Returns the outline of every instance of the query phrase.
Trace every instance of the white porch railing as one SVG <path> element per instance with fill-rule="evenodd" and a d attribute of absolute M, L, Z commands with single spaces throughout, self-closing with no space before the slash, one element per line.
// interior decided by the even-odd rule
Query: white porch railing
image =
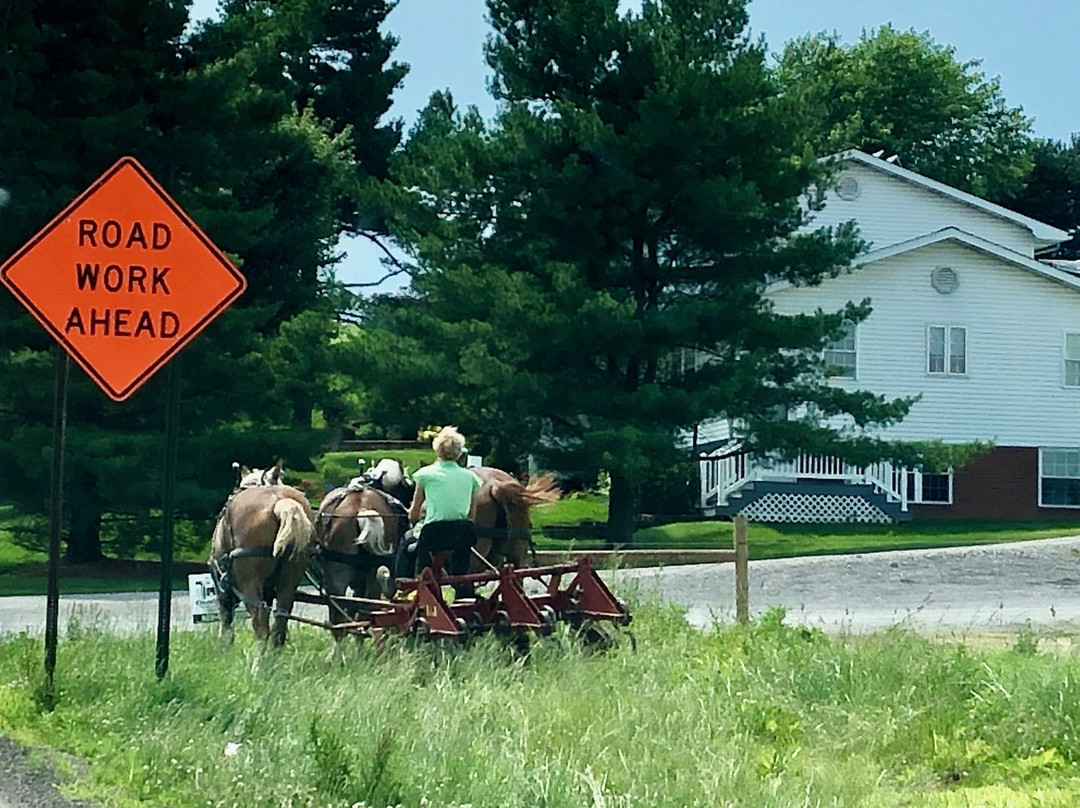
<path fill-rule="evenodd" d="M 705 508 L 710 501 L 717 506 L 727 506 L 729 496 L 749 483 L 761 481 L 792 482 L 799 480 L 837 481 L 853 484 L 870 484 L 890 501 L 899 503 L 902 511 L 908 511 L 907 469 L 884 460 L 864 467 L 854 465 L 836 457 L 818 456 L 801 454 L 794 460 L 786 461 L 746 454 L 737 447 L 728 446 L 711 454 L 700 455 L 700 507 Z"/>

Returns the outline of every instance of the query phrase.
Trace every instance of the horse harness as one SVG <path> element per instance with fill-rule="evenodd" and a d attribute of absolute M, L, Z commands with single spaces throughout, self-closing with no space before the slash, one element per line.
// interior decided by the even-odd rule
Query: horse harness
<path fill-rule="evenodd" d="M 362 477 L 357 477 L 341 488 L 325 505 L 325 509 L 321 507 L 316 517 L 317 524 L 325 531 L 332 519 L 351 518 L 355 517 L 334 512 L 348 494 L 372 491 L 383 497 L 392 512 L 390 517 L 373 511 L 363 513 L 366 518 L 395 519 L 399 539 L 408 527 L 408 517 L 406 507 L 399 499 L 384 491 L 367 483 Z M 347 554 L 325 547 L 317 542 L 310 552 L 314 559 L 342 563 L 352 566 L 361 566 L 364 560 L 360 553 Z"/>
<path fill-rule="evenodd" d="M 256 601 L 239 590 L 232 581 L 231 571 L 234 560 L 241 558 L 274 558 L 272 547 L 235 548 L 225 555 L 211 558 L 209 566 L 216 590 L 222 592 L 228 590 L 249 609 L 271 609 L 265 601 Z M 356 477 L 344 487 L 318 512 L 316 520 L 324 529 L 333 518 L 355 518 L 333 513 L 348 494 L 370 490 L 380 494 L 392 511 L 392 516 L 397 522 L 399 541 L 409 526 L 408 513 L 404 504 L 394 496 L 370 484 L 362 478 Z M 498 503 L 496 523 L 492 528 L 476 526 L 475 535 L 479 538 L 490 538 L 494 547 L 516 538 L 528 538 L 534 559 L 536 550 L 530 528 L 509 528 L 505 507 Z M 349 554 L 327 548 L 320 543 L 315 543 L 307 549 L 308 555 L 317 560 L 344 564 L 355 567 L 361 566 L 365 559 L 360 553 Z M 225 520 L 226 529 L 232 534 L 227 507 L 242 488 L 236 487 L 217 516 L 219 521 Z M 264 591 L 275 588 L 282 559 L 278 558 L 278 562 L 267 581 Z M 368 516 L 388 517 L 372 512 Z"/>
<path fill-rule="evenodd" d="M 249 610 L 256 609 L 272 611 L 266 600 L 258 601 L 246 595 L 234 584 L 231 575 L 233 560 L 240 558 L 274 558 L 272 547 L 258 547 L 256 548 L 236 548 L 222 556 L 211 558 L 209 564 L 211 576 L 217 592 L 222 593 L 230 591 L 232 597 L 242 602 Z M 282 558 L 278 557 L 273 571 L 264 584 L 264 594 L 275 589 L 280 571 Z"/>
<path fill-rule="evenodd" d="M 506 508 L 501 502 L 493 498 L 496 509 L 496 523 L 493 527 L 476 526 L 476 537 L 492 540 L 493 548 L 503 546 L 510 541 L 523 539 L 528 541 L 534 558 L 536 549 L 533 539 L 533 532 L 531 528 L 510 528 Z M 401 501 L 379 486 L 377 482 L 360 477 L 353 479 L 342 493 L 331 504 L 335 507 L 348 491 L 369 489 L 377 491 L 385 497 L 393 508 L 396 505 L 404 522 L 399 524 L 399 537 L 410 527 L 406 514 L 406 509 Z"/>

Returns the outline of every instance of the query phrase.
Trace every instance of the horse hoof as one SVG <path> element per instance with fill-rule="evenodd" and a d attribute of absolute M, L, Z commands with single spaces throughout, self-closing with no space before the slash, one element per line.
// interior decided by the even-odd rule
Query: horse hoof
<path fill-rule="evenodd" d="M 393 596 L 395 588 L 391 580 L 391 576 L 389 568 L 384 565 L 380 565 L 376 571 L 376 580 L 383 596 L 389 599 Z"/>

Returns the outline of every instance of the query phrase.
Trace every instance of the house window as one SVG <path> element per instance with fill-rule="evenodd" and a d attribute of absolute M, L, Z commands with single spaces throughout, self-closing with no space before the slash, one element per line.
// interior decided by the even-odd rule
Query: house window
<path fill-rule="evenodd" d="M 956 375 L 966 374 L 966 328 L 951 326 L 929 326 L 928 331 L 928 360 L 927 369 L 929 374 Z"/>
<path fill-rule="evenodd" d="M 685 347 L 680 347 L 661 360 L 660 365 L 661 376 L 666 379 L 682 379 L 687 375 L 700 370 L 712 361 L 708 354 L 698 349 Z"/>
<path fill-rule="evenodd" d="M 824 352 L 824 358 L 827 376 L 856 379 L 856 335 L 854 323 L 846 323 L 844 336 L 826 345 Z"/>
<path fill-rule="evenodd" d="M 1066 333 L 1065 338 L 1065 385 L 1072 387 L 1080 386 L 1080 333 Z"/>
<path fill-rule="evenodd" d="M 909 470 L 907 474 L 907 495 L 909 503 L 918 504 L 952 504 L 952 472 L 928 474 L 917 470 Z"/>
<path fill-rule="evenodd" d="M 1080 449 L 1055 449 L 1045 448 L 1040 450 L 1040 506 L 1080 507 Z"/>

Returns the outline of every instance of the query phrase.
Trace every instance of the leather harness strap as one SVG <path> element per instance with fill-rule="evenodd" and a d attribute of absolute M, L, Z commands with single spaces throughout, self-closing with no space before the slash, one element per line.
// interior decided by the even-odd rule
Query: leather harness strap
<path fill-rule="evenodd" d="M 357 493 L 365 491 L 373 491 L 383 497 L 392 512 L 389 516 L 370 511 L 364 515 L 369 518 L 393 519 L 397 521 L 398 535 L 399 541 L 404 532 L 401 527 L 407 523 L 407 509 L 396 497 L 364 482 L 362 478 L 354 478 L 347 486 L 337 489 L 333 497 L 325 505 L 325 509 L 321 506 L 317 516 L 317 521 L 324 524 L 333 518 L 354 518 L 353 516 L 334 512 L 349 493 Z M 329 549 L 319 543 L 311 552 L 312 556 L 319 559 L 356 566 L 360 566 L 366 559 L 360 553 L 348 554 Z"/>

